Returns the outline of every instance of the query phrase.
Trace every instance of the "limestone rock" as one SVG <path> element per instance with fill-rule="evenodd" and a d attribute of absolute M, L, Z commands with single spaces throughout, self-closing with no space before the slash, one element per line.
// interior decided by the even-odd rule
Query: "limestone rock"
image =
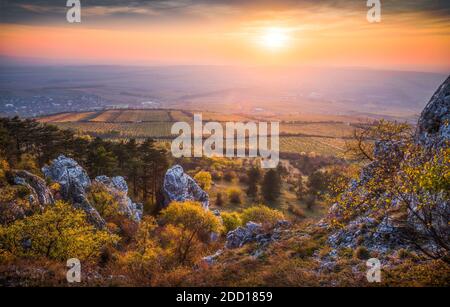
<path fill-rule="evenodd" d="M 70 158 L 65 157 L 64 155 L 60 155 L 57 159 L 53 160 L 50 166 L 43 167 L 42 170 L 45 176 L 56 182 L 58 182 L 61 186 L 61 192 L 64 199 L 69 199 L 80 194 L 84 194 L 86 189 L 90 186 L 91 182 L 85 170 L 74 160 Z"/>
<path fill-rule="evenodd" d="M 434 94 L 427 105 L 422 112 L 420 117 L 418 123 L 415 135 L 416 141 L 421 144 L 428 147 L 433 146 L 439 147 L 446 146 L 450 139 L 450 75 Z"/>
<path fill-rule="evenodd" d="M 43 179 L 24 170 L 13 170 L 11 172 L 13 176 L 15 184 L 24 186 L 30 191 L 31 195 L 30 202 L 35 203 L 40 209 L 44 209 L 45 207 L 54 203 L 54 201 L 52 193 Z"/>
<path fill-rule="evenodd" d="M 85 170 L 74 160 L 61 155 L 50 164 L 42 169 L 44 175 L 54 181 L 59 183 L 61 187 L 61 194 L 64 200 L 72 202 L 75 207 L 84 210 L 89 221 L 98 228 L 102 229 L 106 227 L 106 222 L 89 202 L 86 197 L 86 191 L 91 184 L 91 182 Z"/>
<path fill-rule="evenodd" d="M 183 168 L 179 165 L 176 165 L 166 171 L 163 186 L 163 191 L 165 199 L 163 204 L 166 206 L 173 201 L 179 201 L 181 202 L 190 200 L 197 201 L 202 203 L 203 207 L 207 209 L 209 208 L 209 198 L 207 193 L 203 190 L 200 187 L 191 177 L 184 172 Z"/>
<path fill-rule="evenodd" d="M 104 186 L 107 191 L 111 194 L 118 203 L 120 212 L 129 218 L 137 222 L 141 221 L 143 214 L 143 204 L 134 203 L 127 195 L 128 191 L 128 187 L 126 182 L 124 178 L 120 176 L 110 178 L 104 175 L 102 176 L 97 176 L 94 181 L 95 182 Z"/>

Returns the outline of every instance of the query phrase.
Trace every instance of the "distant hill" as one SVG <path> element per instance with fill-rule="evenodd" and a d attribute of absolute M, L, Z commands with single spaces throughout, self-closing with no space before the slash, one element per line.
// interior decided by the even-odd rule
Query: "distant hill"
<path fill-rule="evenodd" d="M 161 108 L 172 108 L 188 110 L 218 111 L 224 113 L 242 113 L 272 115 L 280 115 L 294 113 L 309 113 L 335 115 L 391 116 L 412 118 L 418 114 L 437 86 L 445 79 L 446 75 L 437 73 L 385 71 L 351 68 L 339 68 L 283 67 L 282 68 L 207 66 L 133 67 L 107 66 L 10 66 L 0 68 L 0 112 L 8 115 L 35 116 L 59 112 L 99 110 L 106 107 Z"/>

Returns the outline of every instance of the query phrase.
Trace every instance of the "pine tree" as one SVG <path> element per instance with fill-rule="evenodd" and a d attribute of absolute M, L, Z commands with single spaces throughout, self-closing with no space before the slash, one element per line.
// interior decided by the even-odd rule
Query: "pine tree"
<path fill-rule="evenodd" d="M 265 199 L 265 200 L 269 201 L 273 201 L 277 199 L 277 198 L 280 194 L 281 190 L 281 181 L 280 176 L 276 170 L 272 169 L 268 170 L 270 171 L 267 171 L 264 177 L 262 185 L 262 192 Z"/>

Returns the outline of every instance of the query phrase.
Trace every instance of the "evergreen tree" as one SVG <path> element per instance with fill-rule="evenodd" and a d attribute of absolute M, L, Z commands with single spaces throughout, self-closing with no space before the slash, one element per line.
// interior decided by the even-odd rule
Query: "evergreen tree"
<path fill-rule="evenodd" d="M 253 167 L 248 171 L 247 177 L 248 175 L 248 186 L 246 192 L 249 197 L 256 197 L 258 192 L 258 188 L 257 185 L 260 180 L 261 176 L 261 172 L 259 168 Z"/>
<path fill-rule="evenodd" d="M 265 200 L 269 201 L 273 201 L 277 199 L 277 198 L 280 194 L 281 190 L 281 181 L 279 173 L 275 170 L 273 169 L 269 169 L 271 170 L 267 171 L 264 177 L 262 185 L 262 192 L 265 199 Z"/>

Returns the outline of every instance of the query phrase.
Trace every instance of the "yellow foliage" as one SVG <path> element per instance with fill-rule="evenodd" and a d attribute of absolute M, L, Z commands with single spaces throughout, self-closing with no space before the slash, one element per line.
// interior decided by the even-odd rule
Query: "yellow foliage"
<path fill-rule="evenodd" d="M 221 215 L 224 227 L 225 227 L 225 233 L 229 233 L 228 232 L 233 230 L 242 225 L 242 220 L 240 215 L 236 212 L 222 212 Z"/>
<path fill-rule="evenodd" d="M 119 206 L 118 202 L 114 199 L 113 195 L 104 189 L 101 185 L 93 184 L 90 189 L 88 194 L 88 198 L 89 202 L 93 205 L 98 212 L 104 219 L 109 220 L 114 217 L 120 215 L 119 210 Z"/>
<path fill-rule="evenodd" d="M 76 258 L 83 260 L 96 258 L 99 254 L 102 247 L 108 244 L 112 244 L 118 241 L 118 237 L 105 231 L 101 231 L 96 229 L 86 221 L 86 216 L 83 211 L 75 209 L 68 204 L 62 202 L 58 202 L 53 206 L 49 207 L 42 213 L 33 215 L 17 221 L 8 226 L 4 226 L 0 227 L 0 248 L 10 252 L 17 256 L 34 258 L 35 257 L 45 257 L 60 260 L 66 260 L 70 258 Z"/>
<path fill-rule="evenodd" d="M 193 260 L 197 254 L 202 244 L 209 244 L 211 233 L 218 233 L 222 232 L 223 227 L 219 219 L 210 211 L 203 208 L 200 203 L 191 201 L 185 202 L 173 202 L 161 212 L 160 220 L 166 226 L 162 234 L 162 242 L 164 249 L 172 252 L 177 262 L 184 264 Z"/>
<path fill-rule="evenodd" d="M 236 204 L 240 204 L 242 201 L 242 190 L 236 187 L 229 187 L 226 192 L 228 200 L 232 203 Z"/>
<path fill-rule="evenodd" d="M 206 191 L 209 191 L 211 187 L 212 181 L 212 177 L 210 173 L 206 171 L 199 171 L 194 177 L 194 179 L 201 188 Z"/>
<path fill-rule="evenodd" d="M 244 210 L 241 215 L 242 219 L 242 223 L 245 224 L 251 221 L 253 222 L 260 223 L 271 226 L 275 225 L 277 221 L 285 219 L 283 213 L 277 210 L 273 209 L 263 205 L 259 205 L 257 206 L 253 206 Z"/>

